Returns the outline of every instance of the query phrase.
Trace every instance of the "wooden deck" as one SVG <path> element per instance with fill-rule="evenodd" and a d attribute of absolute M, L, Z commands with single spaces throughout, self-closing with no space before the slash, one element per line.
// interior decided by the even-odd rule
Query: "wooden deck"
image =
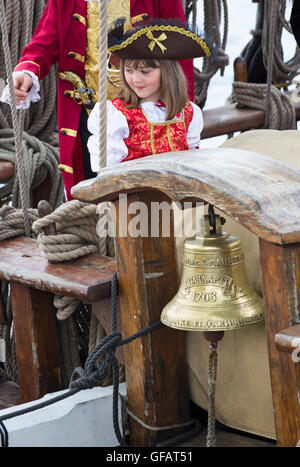
<path fill-rule="evenodd" d="M 217 427 L 217 447 L 275 447 L 276 445 L 275 441 L 270 440 L 249 434 L 230 429 L 221 425 Z M 15 406 L 21 403 L 20 399 L 18 386 L 14 383 L 6 380 L 0 379 L 0 416 L 1 414 L 1 410 L 7 408 Z M 199 447 L 206 447 L 206 427 L 204 424 L 202 431 L 196 436 L 186 441 L 179 444 L 176 448 Z"/>
<path fill-rule="evenodd" d="M 217 429 L 216 435 L 217 443 L 217 447 L 276 447 L 275 441 L 265 439 L 241 432 L 237 432 L 219 428 L 221 429 Z M 197 436 L 179 445 L 178 447 L 182 448 L 191 447 L 189 448 L 198 447 L 206 447 L 206 436 L 207 432 L 205 426 L 201 433 Z"/>

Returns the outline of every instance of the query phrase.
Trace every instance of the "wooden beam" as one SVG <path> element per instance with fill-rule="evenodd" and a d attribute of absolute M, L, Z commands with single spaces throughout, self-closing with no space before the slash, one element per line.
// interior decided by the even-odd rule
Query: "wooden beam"
<path fill-rule="evenodd" d="M 61 382 L 61 374 L 55 316 L 56 311 L 53 304 L 53 295 L 49 293 L 33 289 L 23 285 L 12 282 L 10 284 L 16 346 L 20 392 L 21 402 L 27 402 L 37 399 L 48 393 L 62 389 Z"/>
<path fill-rule="evenodd" d="M 151 156 L 135 161 L 130 161 L 103 169 L 97 178 L 82 182 L 72 188 L 72 193 L 75 198 L 88 202 L 97 202 L 117 199 L 120 193 L 140 192 L 150 189 L 160 191 L 175 201 L 195 199 L 206 201 L 244 226 L 256 235 L 268 241 L 281 244 L 300 242 L 300 212 L 299 208 L 300 190 L 300 170 L 258 153 L 232 148 L 218 148 L 194 151 L 185 151 Z"/>
<path fill-rule="evenodd" d="M 184 345 L 184 333 L 164 326 L 124 346 L 128 408 L 143 423 L 155 428 L 184 423 L 189 420 L 189 402 L 186 384 Z M 178 280 L 174 241 L 173 237 L 142 237 L 121 236 L 119 222 L 120 218 L 122 227 L 127 226 L 131 218 L 124 221 L 124 212 L 119 202 L 115 202 L 117 215 L 117 237 L 115 243 L 119 290 L 119 299 L 123 338 L 128 337 L 154 323 L 160 320 L 160 315 L 163 308 L 174 296 L 178 288 Z M 159 432 L 149 430 L 130 417 L 130 446 L 153 446 L 159 440 L 172 434 L 165 431 Z M 128 196 L 128 207 L 135 202 L 144 202 L 149 212 L 151 201 L 161 202 L 168 199 L 160 193 L 148 192 Z"/>
<path fill-rule="evenodd" d="M 270 371 L 277 442 L 278 446 L 295 446 L 300 438 L 300 404 L 299 400 L 300 386 L 300 365 L 294 363 L 290 353 L 280 352 L 276 346 L 275 337 L 281 330 L 289 327 L 299 319 L 299 312 L 298 305 L 300 301 L 300 244 L 283 246 L 260 240 L 260 247 L 262 271 L 265 318 L 269 357 Z"/>

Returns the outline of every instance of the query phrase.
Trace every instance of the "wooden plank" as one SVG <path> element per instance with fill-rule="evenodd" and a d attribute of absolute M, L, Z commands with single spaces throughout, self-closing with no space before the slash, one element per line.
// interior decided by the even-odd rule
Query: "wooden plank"
<path fill-rule="evenodd" d="M 201 135 L 201 139 L 205 139 L 222 135 L 230 134 L 236 132 L 250 130 L 254 128 L 256 129 L 263 128 L 264 124 L 264 111 L 246 108 L 237 108 L 235 104 L 228 104 L 228 105 L 216 108 L 204 110 L 203 112 L 204 126 Z"/>
<path fill-rule="evenodd" d="M 110 296 L 110 283 L 116 268 L 114 259 L 96 254 L 92 254 L 75 260 L 56 264 L 50 264 L 41 254 L 36 240 L 22 237 L 18 237 L 0 242 L 0 279 L 17 282 L 41 290 L 58 294 L 66 295 L 88 303 L 106 298 Z"/>
<path fill-rule="evenodd" d="M 300 365 L 294 363 L 289 353 L 281 352 L 276 348 L 275 337 L 281 330 L 289 327 L 296 323 L 299 318 L 298 304 L 300 299 L 300 244 L 283 246 L 273 244 L 260 240 L 260 245 L 263 285 L 264 305 L 269 357 L 271 381 L 277 442 L 279 446 L 295 446 L 300 437 L 300 404 L 299 399 L 300 385 Z"/>
<path fill-rule="evenodd" d="M 255 234 L 264 239 L 278 244 L 300 242 L 300 170 L 258 153 L 230 148 L 217 148 L 156 155 L 133 161 L 127 162 L 103 169 L 96 178 L 82 182 L 71 189 L 74 197 L 87 202 L 97 202 L 117 199 L 120 193 L 129 193 L 152 189 L 160 191 L 176 202 L 192 199 L 203 200 L 211 204 L 246 227 Z"/>
<path fill-rule="evenodd" d="M 61 375 L 55 317 L 56 310 L 53 304 L 53 295 L 48 293 L 33 289 L 17 283 L 11 282 L 10 284 L 16 346 L 17 359 L 18 363 L 18 372 L 21 402 L 26 402 L 37 399 L 48 393 L 62 389 L 61 382 Z"/>
<path fill-rule="evenodd" d="M 205 139 L 222 135 L 231 134 L 237 132 L 241 132 L 250 130 L 263 128 L 265 119 L 264 111 L 245 107 L 240 107 L 236 104 L 228 104 L 221 107 L 210 109 L 204 109 L 203 112 L 204 126 L 201 135 L 201 139 Z M 295 108 L 296 120 L 300 120 L 300 98 L 297 102 L 293 101 Z"/>
<path fill-rule="evenodd" d="M 291 353 L 295 350 L 299 349 L 299 357 L 300 355 L 300 324 L 298 324 L 281 331 L 275 335 L 275 342 L 277 349 L 282 351 Z"/>
<path fill-rule="evenodd" d="M 145 336 L 137 339 L 123 347 L 125 360 L 127 393 L 129 410 L 144 423 L 152 427 L 171 426 L 189 421 L 189 408 L 185 369 L 184 342 L 184 333 L 167 327 L 163 327 L 149 333 Z M 115 242 L 119 289 L 119 299 L 123 338 L 129 337 L 140 330 L 159 320 L 162 309 L 173 297 L 177 291 L 178 287 L 177 267 L 175 257 L 174 237 L 142 237 L 120 236 L 119 220 L 122 215 L 124 229 L 124 213 L 117 201 L 117 237 Z M 167 431 L 157 432 L 147 429 L 129 416 L 130 426 L 130 446 L 153 446 L 162 435 L 168 436 Z M 142 202 L 149 208 L 151 200 L 160 202 L 166 198 L 159 193 L 154 192 L 131 196 L 127 203 Z"/>

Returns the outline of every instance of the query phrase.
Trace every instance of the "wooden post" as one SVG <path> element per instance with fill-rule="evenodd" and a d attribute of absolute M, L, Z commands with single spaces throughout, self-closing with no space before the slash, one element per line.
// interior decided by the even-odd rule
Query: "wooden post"
<path fill-rule="evenodd" d="M 53 294 L 31 288 L 24 285 L 10 282 L 11 296 L 18 366 L 20 393 L 22 403 L 38 399 L 47 393 L 53 392 L 62 389 L 61 382 L 61 375 L 55 317 L 55 309 L 53 303 Z"/>
<path fill-rule="evenodd" d="M 300 438 L 300 405 L 299 401 L 300 365 L 293 362 L 291 354 L 279 351 L 276 347 L 275 336 L 278 332 L 294 324 L 299 318 L 300 288 L 300 244 L 281 245 L 270 243 L 260 239 L 260 247 L 263 283 L 263 288 L 266 330 L 268 346 L 271 381 L 277 442 L 278 446 L 295 446 Z"/>
<path fill-rule="evenodd" d="M 186 383 L 184 347 L 184 333 L 164 326 L 124 346 L 124 352 L 128 401 L 128 409 L 143 423 L 152 427 L 164 427 L 189 422 L 189 404 Z M 138 331 L 160 320 L 160 315 L 163 308 L 173 297 L 178 289 L 178 278 L 173 235 L 166 237 L 139 237 L 123 236 L 120 230 L 129 225 L 130 219 L 124 221 L 124 212 L 118 200 L 115 204 L 117 213 L 116 225 L 117 235 L 115 244 L 119 289 L 119 299 L 123 338 L 129 337 Z M 153 446 L 159 440 L 172 434 L 165 431 L 159 432 L 149 430 L 129 416 L 130 424 L 130 446 Z M 129 195 L 127 199 L 128 207 L 135 202 L 144 202 L 150 214 L 152 201 L 170 201 L 161 193 L 152 191 Z M 149 213 L 149 225 L 151 225 L 151 217 Z"/>

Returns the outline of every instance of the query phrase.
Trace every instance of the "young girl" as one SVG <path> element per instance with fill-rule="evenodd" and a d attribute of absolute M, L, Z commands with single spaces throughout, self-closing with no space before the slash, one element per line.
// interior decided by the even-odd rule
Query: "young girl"
<path fill-rule="evenodd" d="M 120 27 L 111 33 L 109 39 L 109 51 L 121 59 L 121 71 L 124 88 L 120 97 L 107 102 L 107 166 L 160 153 L 179 151 L 199 148 L 200 136 L 203 126 L 203 118 L 200 108 L 188 100 L 188 96 L 186 80 L 178 61 L 174 59 L 193 58 L 197 56 L 210 55 L 211 51 L 202 38 L 182 25 L 158 23 L 139 26 L 125 35 L 120 35 Z M 88 146 L 90 153 L 92 170 L 98 172 L 100 167 L 99 150 L 99 104 L 97 103 L 91 113 L 88 122 L 88 128 L 92 135 L 89 139 Z"/>

